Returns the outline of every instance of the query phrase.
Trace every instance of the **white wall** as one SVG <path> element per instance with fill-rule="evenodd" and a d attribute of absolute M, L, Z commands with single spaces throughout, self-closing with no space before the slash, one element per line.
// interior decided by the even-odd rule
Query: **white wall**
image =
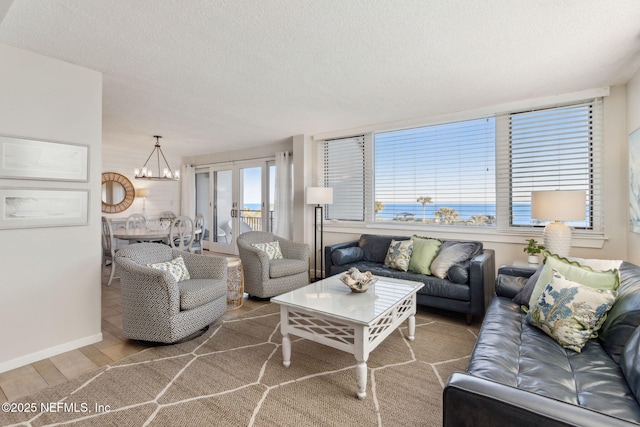
<path fill-rule="evenodd" d="M 89 183 L 0 179 L 0 187 L 21 188 L 53 187 L 63 189 L 86 189 L 90 190 L 89 224 L 85 226 L 0 230 L 0 268 L 2 275 L 0 290 L 0 334 L 3 343 L 0 347 L 0 372 L 8 370 L 101 340 L 101 270 L 100 218 L 102 83 L 102 77 L 100 73 L 5 45 L 0 44 L 0 134 L 21 137 L 89 145 Z"/>
<path fill-rule="evenodd" d="M 640 69 L 630 80 L 627 84 L 626 93 L 627 104 L 626 105 L 627 109 L 626 114 L 627 124 L 626 131 L 627 135 L 640 128 Z M 625 211 L 620 215 L 627 234 L 627 250 L 628 260 L 636 264 L 640 264 L 640 234 L 632 233 L 629 226 L 629 210 L 627 205 Z M 625 173 L 626 182 L 624 187 L 625 201 L 628 201 L 629 195 L 629 186 L 628 181 L 629 177 L 628 152 L 627 150 L 627 162 L 621 164 L 621 168 Z M 628 140 L 626 148 L 628 149 Z"/>
<path fill-rule="evenodd" d="M 154 147 L 155 141 L 150 135 L 147 151 L 121 151 L 108 148 L 109 141 L 104 141 L 102 152 L 102 172 L 116 172 L 128 178 L 136 189 L 149 188 L 150 194 L 144 202 L 143 198 L 135 198 L 132 205 L 126 210 L 120 213 L 112 214 L 104 213 L 103 215 L 108 218 L 125 219 L 133 213 L 143 213 L 144 204 L 147 219 L 157 219 L 162 211 L 171 211 L 179 216 L 181 212 L 180 192 L 181 186 L 180 181 L 153 181 L 134 179 L 134 170 L 142 166 Z M 180 157 L 165 155 L 171 168 L 180 171 Z"/>

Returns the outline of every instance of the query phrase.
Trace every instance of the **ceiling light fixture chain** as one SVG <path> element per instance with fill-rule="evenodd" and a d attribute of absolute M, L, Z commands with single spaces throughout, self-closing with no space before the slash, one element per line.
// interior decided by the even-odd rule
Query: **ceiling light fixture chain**
<path fill-rule="evenodd" d="M 172 170 L 161 148 L 159 140 L 163 136 L 155 135 L 156 141 L 154 148 L 141 169 L 135 169 L 134 174 L 136 179 L 157 180 L 170 180 L 175 181 L 179 180 L 179 172 Z M 155 152 L 156 156 L 157 170 L 157 175 L 155 175 L 150 167 L 146 166 L 153 156 Z M 161 169 L 160 157 L 161 155 L 165 165 L 164 171 Z"/>

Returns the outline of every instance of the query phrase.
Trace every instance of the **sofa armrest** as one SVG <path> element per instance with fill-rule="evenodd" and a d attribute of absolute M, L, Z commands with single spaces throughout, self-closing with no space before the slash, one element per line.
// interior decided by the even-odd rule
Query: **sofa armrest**
<path fill-rule="evenodd" d="M 494 295 L 495 277 L 495 254 L 494 250 L 485 248 L 482 252 L 471 259 L 470 262 L 469 276 L 470 280 L 469 285 L 471 289 L 471 315 L 478 316 L 484 315 L 486 309 L 491 299 Z"/>
<path fill-rule="evenodd" d="M 588 427 L 611 426 L 630 426 L 629 422 L 579 406 L 557 400 L 541 395 L 512 387 L 481 378 L 458 372 L 452 374 L 443 392 L 443 427 L 476 426 L 497 426 L 495 425 L 524 427 L 531 426 L 581 426 Z"/>
<path fill-rule="evenodd" d="M 330 246 L 325 246 L 324 250 L 325 268 L 325 274 L 328 275 L 331 270 L 333 263 L 331 257 L 333 251 L 343 248 L 358 246 L 359 242 L 357 239 L 356 241 L 352 241 L 348 242 L 340 243 Z"/>
<path fill-rule="evenodd" d="M 117 255 L 115 260 L 120 272 L 122 295 L 131 296 L 122 299 L 123 309 L 138 312 L 146 312 L 153 313 L 162 312 L 170 316 L 178 314 L 180 310 L 180 301 L 179 290 L 176 281 L 169 272 L 139 264 L 128 258 Z"/>
<path fill-rule="evenodd" d="M 296 242 L 278 237 L 277 239 L 279 242 L 283 256 L 284 258 L 291 259 L 296 259 L 306 261 L 308 261 L 310 256 L 310 248 L 308 244 Z"/>
<path fill-rule="evenodd" d="M 521 267 L 509 265 L 503 265 L 499 267 L 495 286 L 496 294 L 503 297 L 512 298 L 520 292 L 530 277 L 536 272 L 536 268 L 530 267 Z"/>
<path fill-rule="evenodd" d="M 501 265 L 498 269 L 498 275 L 502 274 L 505 275 L 528 278 L 533 275 L 536 271 L 536 267 L 524 267 L 509 265 Z"/>

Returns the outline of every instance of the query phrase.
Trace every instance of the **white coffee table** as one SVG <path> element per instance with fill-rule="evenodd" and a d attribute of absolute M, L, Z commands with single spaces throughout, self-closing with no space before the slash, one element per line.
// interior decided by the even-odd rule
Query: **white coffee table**
<path fill-rule="evenodd" d="M 283 356 L 283 366 L 290 367 L 291 341 L 289 335 L 298 336 L 353 354 L 356 360 L 357 396 L 361 399 L 366 398 L 367 370 L 367 361 L 370 353 L 404 321 L 408 319 L 408 338 L 413 341 L 415 332 L 416 292 L 425 285 L 417 282 L 382 277 L 364 293 L 353 293 L 336 275 L 270 299 L 281 306 L 281 325 Z"/>

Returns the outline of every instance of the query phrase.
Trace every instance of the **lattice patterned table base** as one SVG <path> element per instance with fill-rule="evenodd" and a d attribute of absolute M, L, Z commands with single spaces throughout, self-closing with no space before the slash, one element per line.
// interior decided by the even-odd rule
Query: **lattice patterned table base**
<path fill-rule="evenodd" d="M 400 301 L 376 319 L 368 324 L 352 322 L 326 314 L 291 306 L 281 305 L 281 326 L 283 353 L 283 365 L 289 368 L 291 361 L 291 341 L 289 334 L 311 340 L 353 354 L 357 362 L 356 368 L 357 396 L 361 399 L 366 398 L 367 372 L 367 361 L 370 353 L 389 335 L 406 320 L 408 321 L 408 340 L 414 340 L 415 328 L 416 296 L 414 292 Z"/>

